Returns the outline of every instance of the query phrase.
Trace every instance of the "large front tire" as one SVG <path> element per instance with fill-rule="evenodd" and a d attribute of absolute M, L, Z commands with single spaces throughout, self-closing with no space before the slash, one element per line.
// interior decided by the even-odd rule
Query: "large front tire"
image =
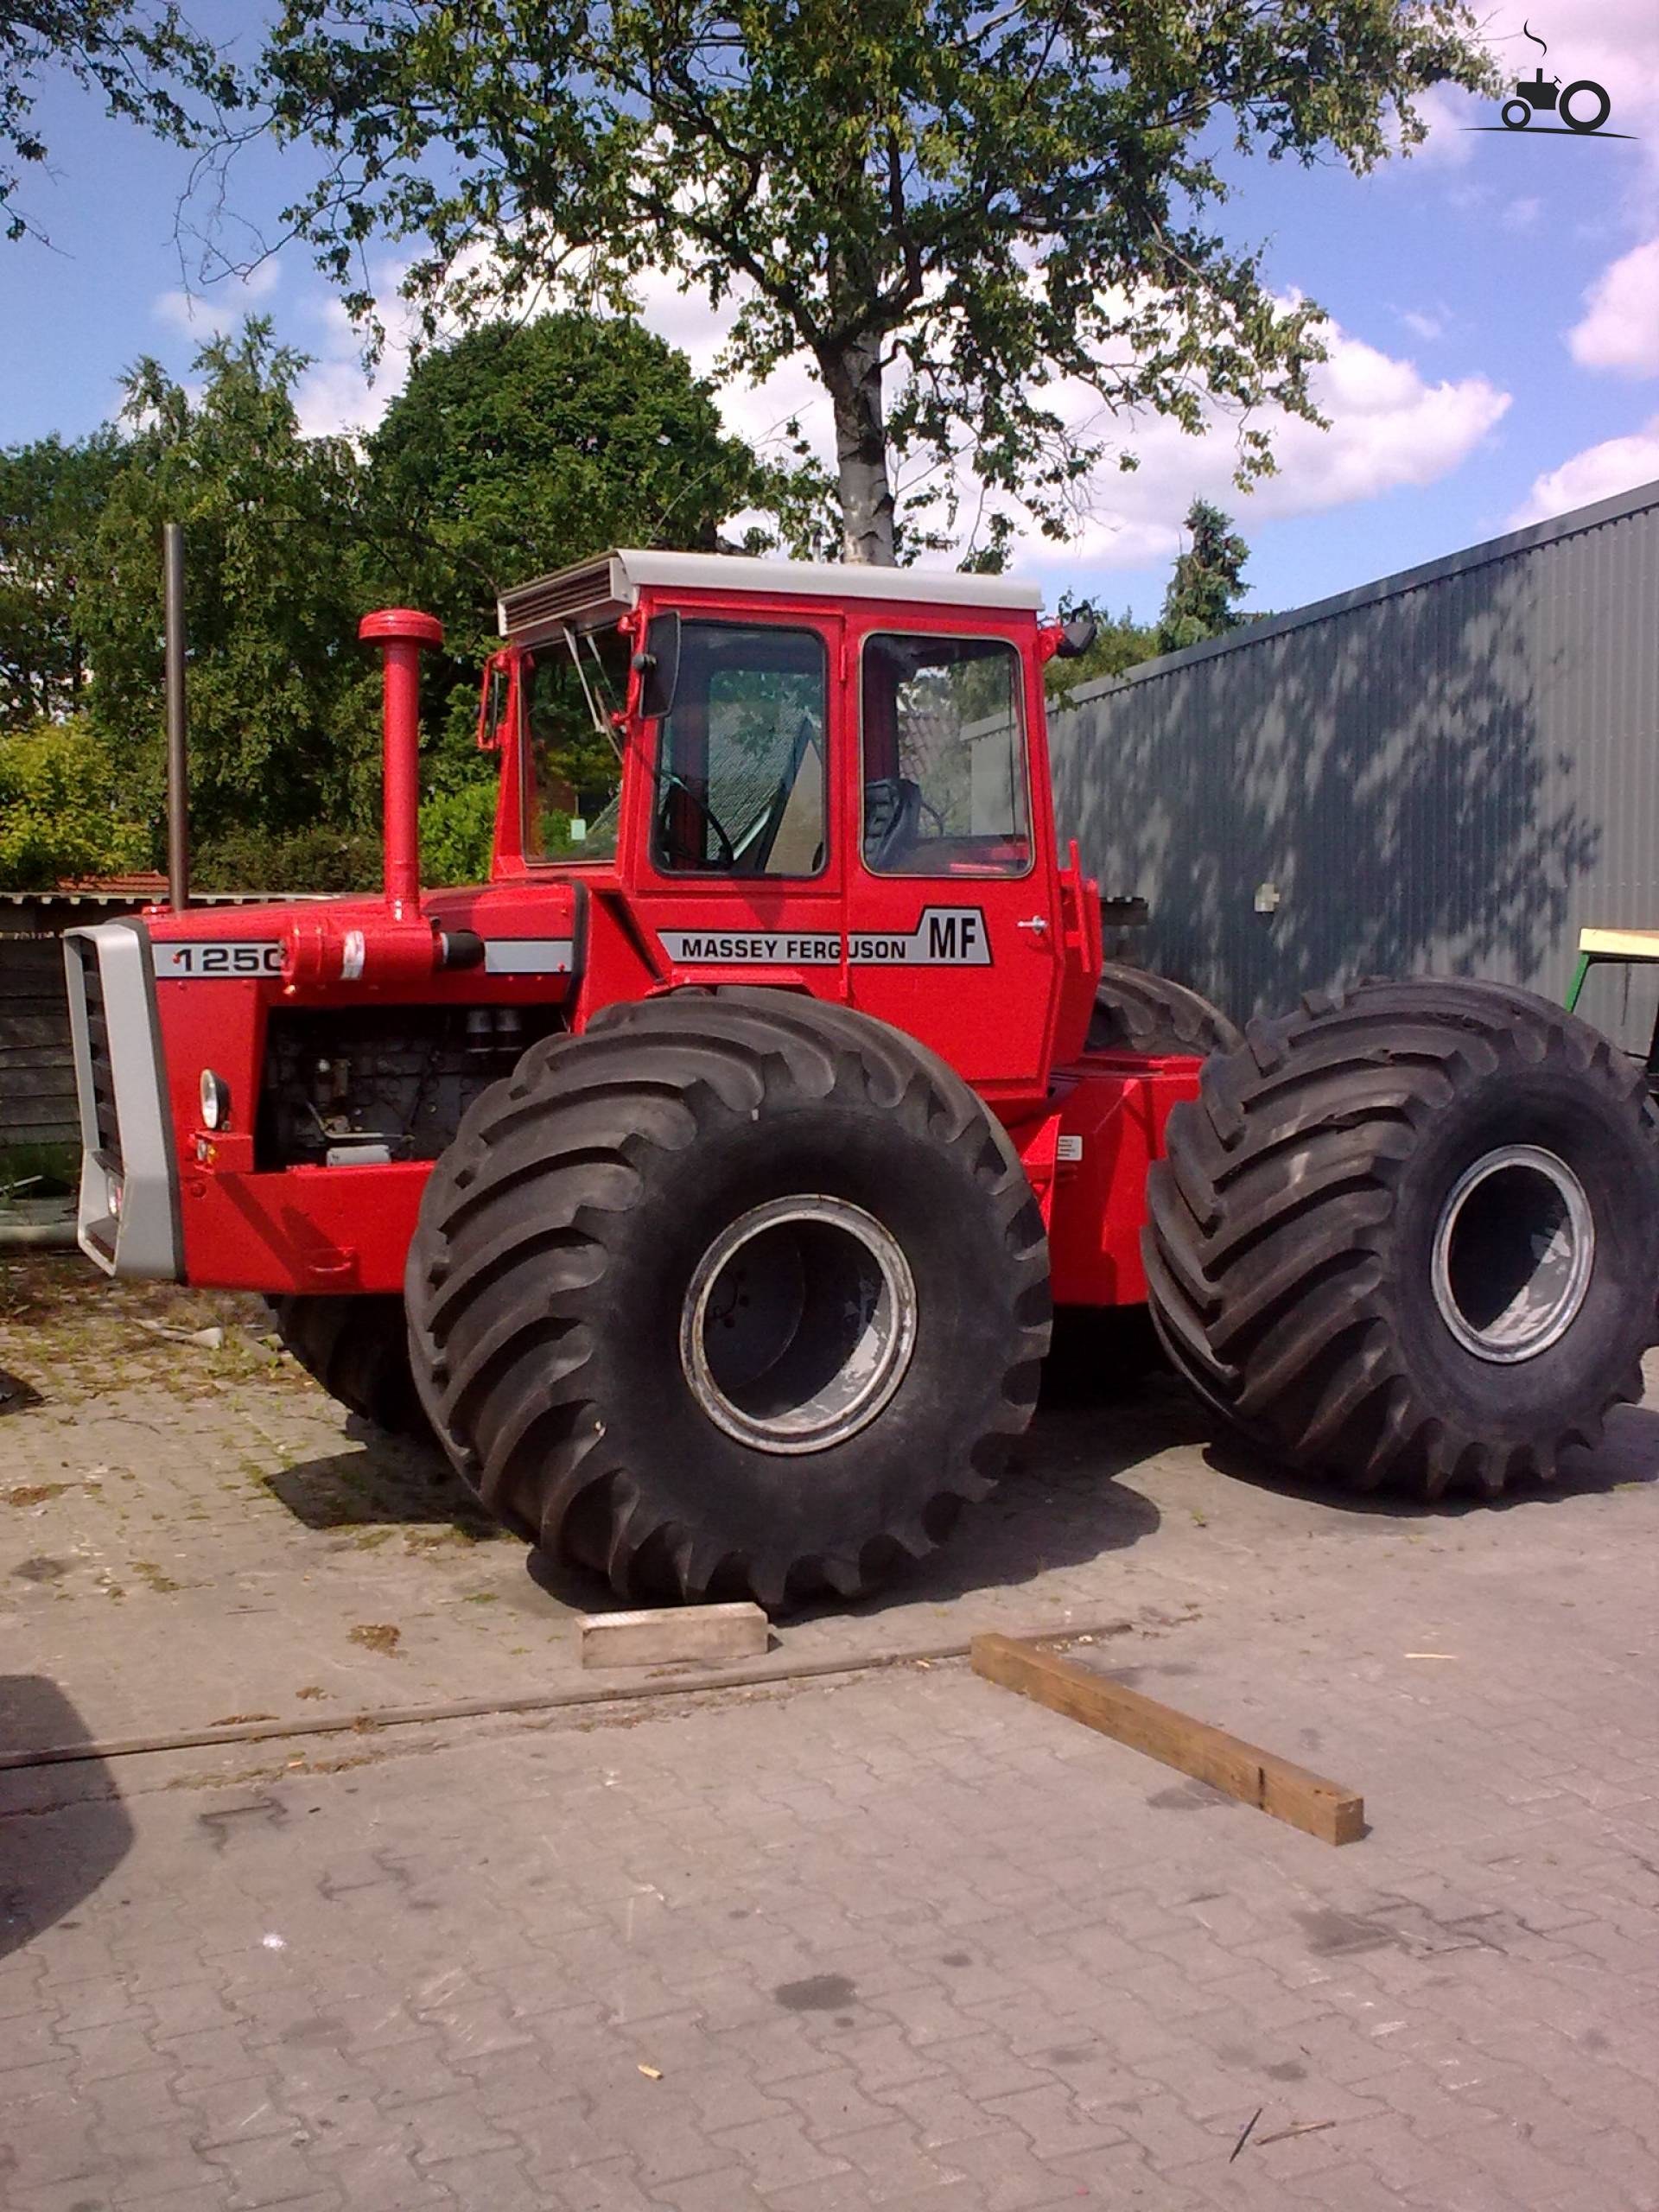
<path fill-rule="evenodd" d="M 1659 1271 L 1659 1143 L 1642 1075 L 1588 1027 L 1530 994 L 1484 982 L 1423 981 L 1365 984 L 1249 1027 L 1242 1047 L 1206 1065 L 1198 1100 L 1175 1107 L 1166 1128 L 1168 1156 L 1150 1176 L 1145 1250 L 1154 1315 L 1174 1363 L 1212 1406 L 1289 1464 L 1368 1490 L 1386 1482 L 1433 1498 L 1456 1486 L 1493 1497 L 1515 1476 L 1553 1477 L 1569 1446 L 1594 1443 L 1611 1407 L 1641 1395 L 1641 1353 L 1653 1341 Z"/>
<path fill-rule="evenodd" d="M 699 1598 L 748 1592 L 771 1609 L 826 1586 L 854 1597 L 944 1538 L 963 1503 L 988 1492 L 1008 1442 L 1028 1421 L 1049 1329 L 1046 1248 L 1039 1213 L 1009 1141 L 970 1090 L 914 1040 L 865 1017 L 787 994 L 748 991 L 671 997 L 615 1009 L 580 1036 L 546 1040 L 475 1103 L 427 1185 L 405 1284 L 414 1369 L 433 1424 L 461 1475 L 497 1516 L 605 1574 L 620 1594 Z"/>

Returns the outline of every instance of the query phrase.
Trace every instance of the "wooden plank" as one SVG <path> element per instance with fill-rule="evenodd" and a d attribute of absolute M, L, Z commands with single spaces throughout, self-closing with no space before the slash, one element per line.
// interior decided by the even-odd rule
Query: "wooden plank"
<path fill-rule="evenodd" d="M 8 1107 L 15 1107 L 19 1101 L 60 1097 L 75 1093 L 73 1072 L 59 1066 L 25 1064 L 7 1069 L 4 1087 Z"/>
<path fill-rule="evenodd" d="M 67 1009 L 61 1003 L 54 1006 L 42 1002 L 13 1001 L 0 1001 L 0 1051 L 43 1046 L 67 1049 L 71 1034 Z"/>
<path fill-rule="evenodd" d="M 1359 1795 L 1150 1698 L 1041 1645 L 993 1632 L 973 1637 L 969 1654 L 974 1672 L 1116 1739 L 1335 1846 L 1357 1840 L 1364 1832 L 1363 1802 Z"/>
<path fill-rule="evenodd" d="M 683 1663 L 716 1664 L 766 1652 L 769 1642 L 769 1618 L 760 1607 L 748 1601 L 705 1605 L 642 1610 L 578 1618 L 582 1666 L 608 1668 Z"/>

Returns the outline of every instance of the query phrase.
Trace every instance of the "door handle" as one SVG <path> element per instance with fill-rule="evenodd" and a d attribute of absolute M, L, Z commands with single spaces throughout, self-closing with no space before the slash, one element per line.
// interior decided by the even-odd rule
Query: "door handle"
<path fill-rule="evenodd" d="M 1038 933 L 1046 932 L 1049 927 L 1049 920 L 1045 915 L 1039 915 L 1018 921 L 1014 926 Z"/>

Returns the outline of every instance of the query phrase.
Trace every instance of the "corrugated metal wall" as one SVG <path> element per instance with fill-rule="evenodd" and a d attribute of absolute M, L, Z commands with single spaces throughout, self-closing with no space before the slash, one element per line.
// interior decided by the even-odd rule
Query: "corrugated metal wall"
<path fill-rule="evenodd" d="M 1472 973 L 1522 983 L 1559 999 L 1568 985 L 1582 923 L 1659 927 L 1659 485 L 1559 519 L 1086 689 L 1051 717 L 1061 833 L 1077 836 L 1104 893 L 1146 896 L 1151 921 L 1132 948 L 1144 963 L 1192 982 L 1237 1014 L 1287 1005 L 1303 989 L 1364 974 Z M 1615 1006 L 1612 980 L 1600 979 L 1592 1015 L 1610 1029 L 1652 1014 Z M 1277 887 L 1276 911 L 1254 911 L 1260 886 Z"/>

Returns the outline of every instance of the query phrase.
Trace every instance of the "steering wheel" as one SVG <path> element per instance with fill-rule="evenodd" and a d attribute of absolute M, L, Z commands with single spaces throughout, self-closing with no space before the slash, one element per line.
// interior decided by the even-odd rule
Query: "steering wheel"
<path fill-rule="evenodd" d="M 664 792 L 664 803 L 659 811 L 659 827 L 665 834 L 667 827 L 667 801 L 671 793 L 677 792 L 686 798 L 712 831 L 719 844 L 719 866 L 729 871 L 735 866 L 735 853 L 733 841 L 708 801 L 681 777 L 671 771 L 662 773 L 660 779 Z M 669 840 L 664 833 L 662 842 L 666 848 Z"/>
<path fill-rule="evenodd" d="M 941 836 L 946 829 L 942 814 L 925 798 L 918 784 L 907 777 L 874 779 L 866 785 L 866 829 L 875 830 L 874 851 L 867 853 L 868 864 L 877 873 L 888 871 L 899 857 L 917 842 L 923 817 L 930 818 Z M 876 826 L 884 813 L 887 816 L 884 824 Z"/>

